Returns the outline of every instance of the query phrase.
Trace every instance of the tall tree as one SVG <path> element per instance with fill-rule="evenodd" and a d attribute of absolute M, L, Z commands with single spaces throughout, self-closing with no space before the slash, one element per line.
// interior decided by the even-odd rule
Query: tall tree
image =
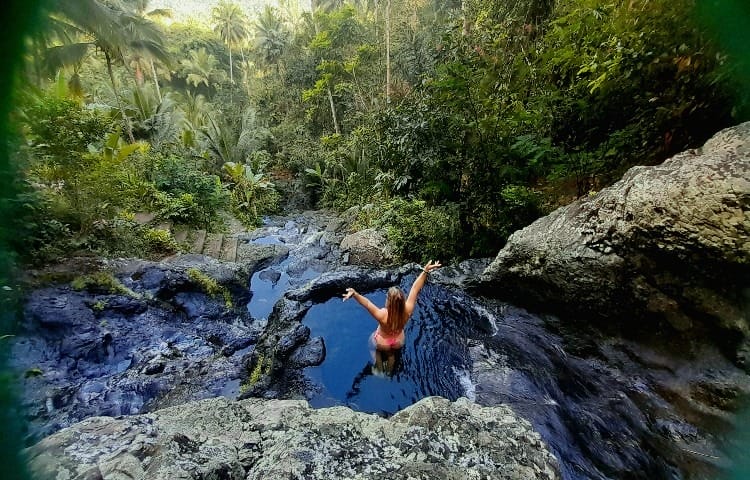
<path fill-rule="evenodd" d="M 390 23 L 391 17 L 391 0 L 386 0 L 385 27 L 386 58 L 386 103 L 390 103 L 391 93 L 391 37 L 390 39 L 391 33 Z"/>
<path fill-rule="evenodd" d="M 98 0 L 57 0 L 53 5 L 53 19 L 61 30 L 66 29 L 78 33 L 78 41 L 56 46 L 48 50 L 47 64 L 55 69 L 61 66 L 78 64 L 89 53 L 92 47 L 104 53 L 108 74 L 119 109 L 122 115 L 126 132 L 130 141 L 135 141 L 132 131 L 132 125 L 123 105 L 113 71 L 113 64 L 117 62 L 124 63 L 125 52 L 129 50 L 145 53 L 168 63 L 169 59 L 164 46 L 164 36 L 151 20 L 138 16 L 119 7 L 115 7 Z"/>
<path fill-rule="evenodd" d="M 184 59 L 180 62 L 186 74 L 186 81 L 196 89 L 200 84 L 204 84 L 209 90 L 226 80 L 226 74 L 224 70 L 220 69 L 218 60 L 204 48 L 189 51 L 189 59 Z"/>
<path fill-rule="evenodd" d="M 232 47 L 241 43 L 248 36 L 248 21 L 247 17 L 238 4 L 226 0 L 222 0 L 219 5 L 213 8 L 211 14 L 211 18 L 214 25 L 214 31 L 218 33 L 229 49 L 230 73 L 230 81 L 234 85 L 233 69 Z"/>
<path fill-rule="evenodd" d="M 270 6 L 266 5 L 255 23 L 255 42 L 256 50 L 267 65 L 276 64 L 277 74 L 280 70 L 280 59 L 288 45 L 290 36 L 281 20 L 275 13 L 274 9 Z"/>
<path fill-rule="evenodd" d="M 130 0 L 133 6 L 133 10 L 137 16 L 143 19 L 148 19 L 152 20 L 160 18 L 172 18 L 172 11 L 169 9 L 156 9 L 148 10 L 150 0 Z M 136 58 L 144 58 L 148 60 L 148 62 L 159 102 L 162 102 L 162 97 L 156 69 L 153 55 L 149 56 L 137 55 Z M 139 66 L 139 64 L 136 60 L 136 65 Z"/>

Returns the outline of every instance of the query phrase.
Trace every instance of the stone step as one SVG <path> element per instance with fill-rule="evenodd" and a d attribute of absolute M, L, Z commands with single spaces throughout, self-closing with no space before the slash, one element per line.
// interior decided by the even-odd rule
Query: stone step
<path fill-rule="evenodd" d="M 157 225 L 156 225 L 155 229 L 164 230 L 170 232 L 172 228 L 173 224 L 171 221 L 165 221 L 167 222 L 162 222 Z"/>
<path fill-rule="evenodd" d="M 139 212 L 134 215 L 134 219 L 136 223 L 140 225 L 144 225 L 151 222 L 155 219 L 156 215 L 154 213 L 146 212 Z"/>
<path fill-rule="evenodd" d="M 221 248 L 223 240 L 223 234 L 219 233 L 207 233 L 205 244 L 203 250 L 203 254 L 215 258 L 219 258 L 221 252 Z"/>
<path fill-rule="evenodd" d="M 207 235 L 205 230 L 192 231 L 194 235 L 192 247 L 190 250 L 190 253 L 202 253 Z"/>
<path fill-rule="evenodd" d="M 225 236 L 223 242 L 221 250 L 220 259 L 225 261 L 234 262 L 236 261 L 237 253 L 238 242 L 238 238 L 233 236 Z"/>
<path fill-rule="evenodd" d="M 174 233 L 174 238 L 177 243 L 181 244 L 186 242 L 187 240 L 188 234 L 188 230 L 184 229 L 183 230 L 179 230 Z"/>

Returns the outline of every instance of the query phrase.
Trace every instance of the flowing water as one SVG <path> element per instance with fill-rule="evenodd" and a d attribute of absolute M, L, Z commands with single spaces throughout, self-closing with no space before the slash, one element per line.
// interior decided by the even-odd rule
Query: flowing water
<path fill-rule="evenodd" d="M 463 395 L 483 405 L 507 404 L 535 427 L 558 458 L 564 479 L 634 478 L 649 479 L 712 478 L 723 465 L 720 433 L 731 426 L 731 411 L 737 406 L 733 401 L 719 398 L 723 393 L 730 398 L 750 393 L 749 378 L 710 347 L 694 347 L 682 356 L 674 354 L 681 347 L 655 348 L 621 338 L 604 338 L 583 330 L 572 336 L 558 332 L 559 323 L 553 317 L 539 317 L 511 305 L 471 297 L 458 290 L 429 283 L 422 291 L 417 308 L 406 328 L 406 342 L 393 375 L 384 374 L 375 364 L 370 337 L 377 324 L 358 303 L 334 298 L 311 307 L 302 322 L 310 328 L 312 337 L 323 337 L 327 353 L 322 365 L 306 368 L 304 373 L 315 386 L 307 395 L 314 407 L 340 405 L 387 416 L 429 395 L 439 395 L 453 400 Z M 254 316 L 268 315 L 273 304 L 289 285 L 298 285 L 320 274 L 320 269 L 297 269 L 297 275 L 284 271 L 304 249 L 292 249 L 289 257 L 280 264 L 255 274 L 251 284 L 254 300 L 249 307 Z M 384 305 L 385 289 L 364 293 L 377 305 Z M 414 276 L 403 280 L 401 288 L 407 292 Z"/>

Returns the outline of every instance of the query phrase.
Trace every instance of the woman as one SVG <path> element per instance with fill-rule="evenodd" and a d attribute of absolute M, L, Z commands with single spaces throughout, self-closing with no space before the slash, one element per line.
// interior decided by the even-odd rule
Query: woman
<path fill-rule="evenodd" d="M 388 291 L 384 308 L 378 308 L 369 300 L 351 288 L 347 288 L 343 297 L 344 301 L 352 297 L 366 309 L 375 319 L 379 324 L 373 335 L 373 339 L 377 350 L 381 351 L 398 350 L 404 345 L 404 328 L 415 308 L 418 295 L 425 283 L 428 275 L 431 271 L 442 266 L 439 262 L 430 261 L 425 266 L 414 282 L 407 298 L 398 287 L 391 287 Z"/>

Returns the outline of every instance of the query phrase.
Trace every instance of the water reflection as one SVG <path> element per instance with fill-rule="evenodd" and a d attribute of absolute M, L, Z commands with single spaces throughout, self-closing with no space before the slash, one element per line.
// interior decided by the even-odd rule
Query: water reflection
<path fill-rule="evenodd" d="M 371 336 L 376 323 L 367 312 L 355 303 L 332 299 L 327 302 L 312 306 L 303 321 L 311 330 L 311 336 L 322 336 L 326 344 L 326 360 L 319 366 L 305 369 L 305 375 L 318 386 L 318 390 L 308 399 L 313 407 L 346 405 L 357 410 L 389 416 L 427 396 L 440 395 L 453 400 L 466 394 L 465 388 L 456 372 L 465 372 L 468 368 L 468 351 L 462 337 L 444 336 L 439 324 L 450 329 L 451 320 L 440 318 L 432 308 L 420 302 L 405 330 L 405 345 L 399 350 L 379 351 L 374 347 Z M 376 304 L 384 304 L 385 290 L 367 293 L 368 298 Z"/>
<path fill-rule="evenodd" d="M 436 285 L 428 285 L 406 330 L 406 342 L 396 358 L 366 349 L 375 322 L 360 306 L 336 299 L 311 307 L 304 321 L 314 336 L 323 336 L 328 353 L 322 365 L 305 369 L 306 376 L 320 388 L 308 399 L 314 407 L 345 405 L 360 411 L 389 415 L 429 395 L 440 395 L 453 400 L 463 395 L 484 405 L 508 404 L 540 433 L 560 462 L 562 477 L 567 480 L 621 478 L 644 479 L 713 479 L 717 472 L 714 459 L 722 457 L 711 437 L 717 433 L 705 420 L 712 418 L 716 406 L 703 405 L 689 394 L 695 386 L 700 391 L 727 383 L 746 391 L 747 375 L 707 347 L 693 351 L 689 360 L 619 338 L 597 337 L 591 330 L 570 336 L 550 329 L 549 321 L 504 303 L 482 301 Z M 371 301 L 383 303 L 385 291 L 367 293 Z M 691 405 L 687 412 L 681 405 Z"/>

